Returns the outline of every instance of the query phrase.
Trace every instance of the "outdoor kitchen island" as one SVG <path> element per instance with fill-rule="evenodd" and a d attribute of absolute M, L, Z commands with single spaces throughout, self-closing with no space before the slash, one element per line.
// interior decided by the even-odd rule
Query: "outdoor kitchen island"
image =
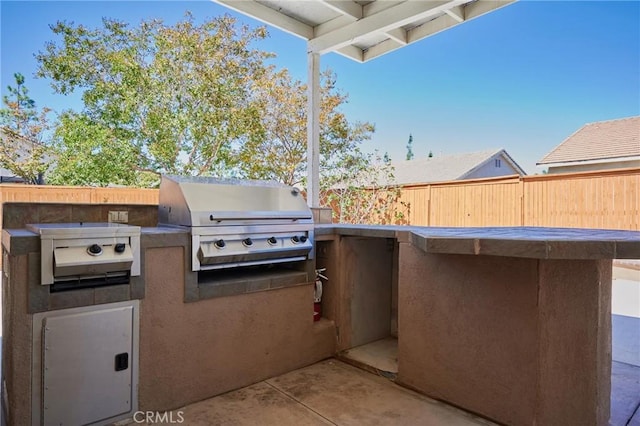
<path fill-rule="evenodd" d="M 4 254 L 3 281 L 3 401 L 10 425 L 41 424 L 34 411 L 32 377 L 41 373 L 32 369 L 35 313 L 105 307 L 139 300 L 139 351 L 130 355 L 130 365 L 137 361 L 138 392 L 133 394 L 138 410 L 170 410 L 311 364 L 384 333 L 398 337 L 398 382 L 431 396 L 506 424 L 607 424 L 609 408 L 610 352 L 610 294 L 612 258 L 640 258 L 640 233 L 518 228 L 437 228 L 331 225 L 315 225 L 316 266 L 328 267 L 323 304 L 324 320 L 313 323 L 313 278 L 299 279 L 304 269 L 272 271 L 260 280 L 243 279 L 234 284 L 227 277 L 219 292 L 211 290 L 211 282 L 200 282 L 192 267 L 190 230 L 140 224 L 140 275 L 127 284 L 43 294 L 40 288 L 40 247 L 38 235 L 25 229 L 3 229 L 2 238 Z M 352 325 L 378 316 L 384 317 L 360 329 Z M 366 299 L 377 305 L 362 306 Z"/>
<path fill-rule="evenodd" d="M 520 425 L 607 425 L 609 419 L 611 375 L 611 259 L 640 258 L 640 232 L 546 228 L 455 228 L 334 225 L 316 225 L 317 263 L 328 269 L 327 304 L 323 309 L 339 328 L 338 351 L 368 342 L 363 335 L 384 339 L 385 334 L 397 337 L 397 382 L 432 397 L 505 424 Z M 386 316 L 391 322 L 381 326 L 375 319 L 379 312 L 364 313 L 359 307 L 364 301 L 375 306 L 391 303 Z M 358 287 L 370 289 L 367 294 Z"/>
<path fill-rule="evenodd" d="M 173 409 L 260 381 L 330 357 L 335 353 L 335 327 L 329 320 L 313 322 L 314 261 L 312 213 L 299 191 L 273 182 L 220 181 L 162 177 L 158 206 L 130 206 L 10 203 L 3 204 L 3 313 L 2 402 L 9 425 L 89 424 L 102 425 L 133 417 L 137 411 L 154 412 Z M 117 209 L 117 217 L 128 217 L 128 223 L 110 223 Z"/>

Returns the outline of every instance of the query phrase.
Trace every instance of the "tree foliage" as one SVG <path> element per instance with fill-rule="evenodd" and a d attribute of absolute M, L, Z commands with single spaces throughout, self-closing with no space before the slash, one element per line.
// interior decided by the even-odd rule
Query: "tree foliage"
<path fill-rule="evenodd" d="M 306 181 L 307 147 L 307 89 L 306 85 L 290 76 L 287 70 L 278 70 L 271 69 L 258 86 L 254 94 L 262 112 L 262 135 L 234 145 L 232 158 L 235 162 L 229 165 L 242 177 L 254 179 L 273 179 L 291 185 L 303 185 Z M 321 74 L 320 131 L 320 142 L 321 188 L 330 188 L 336 182 L 335 169 L 338 165 L 349 161 L 354 162 L 363 159 L 358 147 L 364 141 L 370 139 L 375 127 L 369 123 L 350 123 L 341 108 L 347 101 L 348 97 L 337 89 L 335 74 L 328 70 Z"/>
<path fill-rule="evenodd" d="M 53 184 L 91 186 L 128 185 L 133 182 L 152 184 L 156 178 L 155 174 L 141 173 L 134 161 L 136 157 L 136 151 L 133 145 L 116 137 L 113 129 L 91 121 L 85 115 L 66 112 L 61 117 L 55 132 L 53 146 L 56 153 L 56 166 L 48 176 L 47 182 Z"/>
<path fill-rule="evenodd" d="M 407 148 L 406 160 L 411 160 L 414 158 L 414 154 L 412 148 L 413 139 L 412 134 L 410 134 L 406 148 Z"/>
<path fill-rule="evenodd" d="M 34 100 L 30 98 L 28 89 L 25 85 L 25 80 L 23 75 L 19 73 L 14 73 L 15 86 L 7 86 L 8 94 L 3 97 L 3 106 L 0 110 L 0 166 L 8 170 L 28 183 L 34 184 L 41 183 L 42 177 L 48 166 L 47 155 L 47 147 L 42 143 L 42 139 L 49 126 L 47 115 L 50 110 L 46 108 L 38 109 Z"/>
<path fill-rule="evenodd" d="M 337 169 L 337 173 L 343 177 L 330 189 L 325 192 L 325 204 L 333 209 L 335 220 L 341 223 L 400 224 L 408 224 L 410 216 L 410 205 L 401 199 L 402 192 L 401 187 L 395 184 L 394 168 L 387 154 L 382 157 L 377 153 L 366 155 L 354 155 L 355 162 L 350 162 Z"/>
<path fill-rule="evenodd" d="M 116 20 L 104 19 L 100 28 L 93 29 L 61 21 L 50 28 L 59 40 L 47 44 L 45 50 L 37 55 L 40 65 L 38 76 L 50 79 L 54 92 L 65 95 L 80 90 L 84 104 L 83 110 L 62 112 L 52 143 L 57 153 L 57 167 L 50 177 L 53 183 L 80 185 L 102 185 L 114 184 L 148 186 L 157 180 L 157 174 L 202 175 L 276 180 L 287 184 L 305 186 L 307 142 L 307 86 L 290 76 L 287 70 L 278 70 L 266 62 L 273 55 L 252 47 L 267 35 L 265 28 L 240 27 L 230 16 L 216 17 L 198 25 L 189 13 L 182 22 L 169 26 L 158 20 L 146 21 L 135 27 Z M 366 212 L 388 223 L 402 220 L 401 214 L 392 210 L 391 203 L 398 200 L 399 188 L 378 188 L 372 193 L 373 173 L 389 173 L 388 161 L 375 165 L 376 157 L 363 154 L 359 146 L 375 132 L 371 123 L 349 122 L 342 109 L 349 97 L 336 88 L 336 76 L 330 70 L 322 73 L 320 123 L 321 189 L 338 188 L 326 201 L 340 204 L 341 221 L 359 221 Z"/>
<path fill-rule="evenodd" d="M 122 183 L 140 185 L 149 179 L 143 172 L 207 175 L 214 173 L 219 162 L 228 152 L 228 142 L 252 137 L 261 133 L 260 112 L 251 95 L 254 85 L 266 71 L 264 61 L 270 54 L 251 48 L 252 43 L 267 36 L 264 28 L 252 29 L 237 26 L 234 19 L 228 16 L 215 18 L 198 25 L 189 13 L 184 20 L 170 27 L 158 20 L 144 21 L 137 27 L 115 20 L 103 19 L 102 28 L 92 29 L 71 23 L 59 22 L 50 29 L 62 40 L 47 43 L 46 50 L 36 55 L 40 65 L 37 75 L 50 79 L 55 93 L 68 94 L 77 90 L 82 91 L 84 110 L 75 114 L 68 113 L 61 123 L 57 146 L 65 148 L 66 158 L 76 159 L 81 152 L 96 151 L 105 154 L 113 149 L 103 144 L 114 144 L 125 150 L 118 157 L 124 159 L 108 169 L 95 168 L 94 173 L 104 173 L 95 180 L 103 183 L 114 173 Z M 84 132 L 101 135 L 99 139 L 83 144 L 79 136 Z M 67 173 L 58 173 L 59 178 L 71 176 Z M 61 165 L 69 170 L 73 162 Z M 69 183 L 85 183 L 81 180 Z"/>
<path fill-rule="evenodd" d="M 56 147 L 62 152 L 55 182 L 85 184 L 90 177 L 73 171 L 87 152 L 100 153 L 105 157 L 118 153 L 103 144 L 115 144 L 123 149 L 115 166 L 93 168 L 93 183 L 105 182 L 118 175 L 118 183 L 142 184 L 145 171 L 192 175 L 214 175 L 276 180 L 293 185 L 304 184 L 306 163 L 306 85 L 292 78 L 286 70 L 278 70 L 264 63 L 270 54 L 251 48 L 252 44 L 266 36 L 265 28 L 238 27 L 234 19 L 227 16 L 211 19 L 197 26 L 191 14 L 187 14 L 186 19 L 173 26 L 166 26 L 160 21 L 148 21 L 135 28 L 118 21 L 104 19 L 102 28 L 93 29 L 60 21 L 51 29 L 62 41 L 47 44 L 46 51 L 39 54 L 39 76 L 51 79 L 54 92 L 65 94 L 82 89 L 85 108 L 81 113 L 65 113 L 56 134 Z M 348 98 L 336 88 L 336 77 L 329 70 L 322 75 L 321 106 L 321 165 L 326 170 L 353 155 L 358 144 L 370 137 L 375 128 L 369 123 L 349 123 L 341 108 Z M 81 135 L 96 133 L 101 137 L 83 143 Z"/>

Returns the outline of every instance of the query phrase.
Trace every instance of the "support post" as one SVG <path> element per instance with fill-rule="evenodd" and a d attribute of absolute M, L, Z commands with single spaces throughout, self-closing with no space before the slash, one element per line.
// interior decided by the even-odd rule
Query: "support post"
<path fill-rule="evenodd" d="M 315 52 L 308 52 L 307 56 L 308 64 L 307 105 L 307 145 L 308 149 L 307 154 L 307 202 L 310 207 L 320 207 L 319 192 L 319 164 L 320 134 L 320 54 Z"/>

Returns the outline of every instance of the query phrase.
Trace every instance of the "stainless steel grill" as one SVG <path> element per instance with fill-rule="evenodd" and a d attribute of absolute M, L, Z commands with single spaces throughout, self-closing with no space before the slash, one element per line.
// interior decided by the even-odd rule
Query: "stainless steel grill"
<path fill-rule="evenodd" d="M 221 180 L 210 178 L 190 178 L 163 176 L 159 193 L 159 224 L 189 228 L 192 236 L 192 270 L 197 271 L 310 260 L 313 255 L 313 221 L 312 214 L 298 189 L 274 182 L 235 180 Z"/>
<path fill-rule="evenodd" d="M 110 223 L 50 223 L 46 224 L 28 224 L 26 228 L 40 235 L 41 247 L 41 285 L 56 285 L 56 288 L 76 288 L 87 285 L 114 284 L 128 282 L 129 277 L 140 275 L 140 227 Z"/>

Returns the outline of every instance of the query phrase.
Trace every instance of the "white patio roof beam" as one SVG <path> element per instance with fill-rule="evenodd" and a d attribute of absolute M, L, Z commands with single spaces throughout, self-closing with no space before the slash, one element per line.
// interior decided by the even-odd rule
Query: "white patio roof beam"
<path fill-rule="evenodd" d="M 404 25 L 442 13 L 447 9 L 464 4 L 467 0 L 454 0 L 452 1 L 408 1 L 356 21 L 341 28 L 309 40 L 308 47 L 312 52 L 325 53 L 342 48 L 355 42 L 371 34 L 395 30 Z"/>
<path fill-rule="evenodd" d="M 364 62 L 364 54 L 363 50 L 354 46 L 348 45 L 334 52 L 337 53 L 345 57 L 350 59 L 355 60 L 361 63 Z"/>
<path fill-rule="evenodd" d="M 464 7 L 462 6 L 456 6 L 458 7 L 451 8 L 444 11 L 444 12 L 459 23 L 463 22 L 465 19 Z"/>
<path fill-rule="evenodd" d="M 407 31 L 406 41 L 403 45 L 392 39 L 386 40 L 366 50 L 363 54 L 363 61 L 367 61 L 403 47 L 406 43 L 412 43 L 447 29 L 459 23 L 458 21 L 447 15 L 443 15 L 420 26 Z"/>
<path fill-rule="evenodd" d="M 464 9 L 464 17 L 465 21 L 467 21 L 475 18 L 515 2 L 517 0 L 478 0 L 480 1 L 473 2 L 466 5 Z"/>
<path fill-rule="evenodd" d="M 313 27 L 283 14 L 278 11 L 263 5 L 255 1 L 221 0 L 214 1 L 225 6 L 228 8 L 252 17 L 266 24 L 273 25 L 285 31 L 308 40 L 314 37 L 314 32 Z"/>
<path fill-rule="evenodd" d="M 356 20 L 363 18 L 363 7 L 353 1 L 349 0 L 315 0 L 329 7 L 335 11 L 341 13 L 350 17 Z"/>
<path fill-rule="evenodd" d="M 397 28 L 397 29 L 386 31 L 385 33 L 389 38 L 402 45 L 404 45 L 408 44 L 407 31 L 401 28 Z"/>
<path fill-rule="evenodd" d="M 406 44 L 410 44 L 450 28 L 460 23 L 459 16 L 464 16 L 464 22 L 477 17 L 514 2 L 516 0 L 503 0 L 497 1 L 484 0 L 468 4 L 462 7 L 457 7 L 452 9 L 453 13 L 447 13 L 426 23 L 406 31 L 406 39 L 404 43 L 397 39 L 392 37 L 364 51 L 361 57 L 363 62 L 365 62 L 402 47 Z M 358 60 L 356 56 L 349 55 L 348 57 Z M 344 54 L 341 49 L 338 53 Z M 451 15 L 458 15 L 456 18 Z"/>

